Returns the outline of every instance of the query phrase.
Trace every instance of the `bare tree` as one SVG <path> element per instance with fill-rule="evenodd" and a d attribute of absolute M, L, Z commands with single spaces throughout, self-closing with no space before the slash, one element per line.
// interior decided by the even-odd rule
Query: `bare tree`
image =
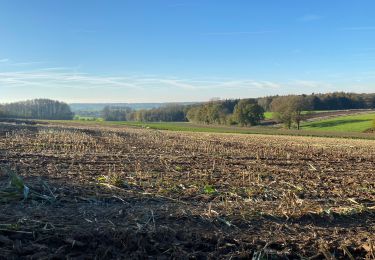
<path fill-rule="evenodd" d="M 290 129 L 293 122 L 297 125 L 297 129 L 300 129 L 301 120 L 302 122 L 305 118 L 303 112 L 310 109 L 309 103 L 305 96 L 294 96 L 284 96 L 278 97 L 273 100 L 271 104 L 271 108 L 274 113 L 273 118 L 283 123 Z"/>

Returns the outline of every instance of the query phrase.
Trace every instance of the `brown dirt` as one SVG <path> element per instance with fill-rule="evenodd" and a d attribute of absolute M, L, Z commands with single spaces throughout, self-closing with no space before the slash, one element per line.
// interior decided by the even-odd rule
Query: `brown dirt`
<path fill-rule="evenodd" d="M 375 141 L 326 138 L 250 135 L 181 133 L 125 128 L 121 129 L 77 127 L 20 126 L 1 124 L 0 129 L 0 166 L 4 166 L 0 174 L 0 191 L 8 184 L 8 165 L 22 177 L 31 191 L 57 199 L 47 200 L 42 197 L 31 197 L 26 200 L 19 197 L 6 201 L 0 200 L 0 259 L 145 259 L 230 259 L 294 259 L 303 257 L 328 258 L 332 257 L 348 259 L 348 252 L 358 259 L 374 257 L 375 229 Z"/>
<path fill-rule="evenodd" d="M 328 111 L 313 113 L 307 115 L 307 121 L 316 121 L 323 120 L 340 116 L 342 116 L 357 115 L 371 113 L 375 112 L 375 110 L 373 109 L 353 109 L 351 110 L 344 110 Z"/>

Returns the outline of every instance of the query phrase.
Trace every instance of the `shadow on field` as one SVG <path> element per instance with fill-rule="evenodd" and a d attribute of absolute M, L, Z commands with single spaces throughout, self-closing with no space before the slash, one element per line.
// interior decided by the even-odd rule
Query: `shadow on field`
<path fill-rule="evenodd" d="M 247 259 L 260 252 L 280 257 L 297 258 L 302 248 L 306 255 L 317 255 L 319 244 L 317 238 L 306 244 L 298 236 L 313 237 L 316 228 L 324 227 L 326 235 L 329 239 L 336 228 L 357 228 L 374 223 L 374 212 L 347 215 L 343 218 L 328 216 L 306 216 L 296 219 L 287 219 L 262 216 L 245 220 L 240 216 L 208 216 L 204 214 L 207 205 L 189 201 L 179 201 L 131 190 L 111 188 L 93 184 L 68 183 L 58 180 L 49 180 L 45 178 L 29 177 L 24 180 L 30 191 L 42 196 L 24 199 L 23 195 L 7 201 L 0 201 L 0 259 L 19 258 L 29 258 L 33 259 L 46 258 L 60 259 L 71 258 L 95 258 L 100 259 L 127 258 L 191 258 L 195 259 L 222 258 Z M 0 177 L 0 190 L 8 186 L 9 180 L 3 173 Z M 363 256 L 365 252 L 359 251 L 355 253 Z M 55 198 L 46 201 L 46 196 Z M 289 227 L 285 230 L 278 227 Z"/>
<path fill-rule="evenodd" d="M 347 228 L 364 227 L 375 224 L 375 210 L 370 209 L 360 212 L 354 212 L 343 214 L 334 213 L 326 214 L 316 214 L 310 213 L 299 217 L 283 218 L 278 219 L 274 221 L 280 223 L 282 222 L 303 225 L 313 225 L 318 227 L 329 228 Z"/>
<path fill-rule="evenodd" d="M 187 214 L 185 205 L 165 199 L 132 192 L 128 190 L 118 191 L 95 185 L 68 184 L 63 182 L 44 179 L 42 183 L 48 183 L 48 188 L 43 187 L 39 178 L 25 178 L 24 183 L 29 188 L 28 192 L 41 195 L 27 198 L 21 194 L 9 189 L 8 178 L 3 174 L 0 178 L 0 189 L 4 199 L 6 191 L 8 200 L 0 200 L 0 259 L 26 258 L 37 259 L 43 258 L 64 259 L 68 258 L 111 259 L 132 259 L 161 256 L 167 258 L 175 258 L 180 256 L 203 257 L 208 254 L 222 254 L 226 252 L 216 250 L 219 246 L 223 247 L 230 242 L 222 231 L 209 221 Z M 46 200 L 46 196 L 56 198 Z M 229 248 L 227 253 L 231 253 L 233 249 Z"/>

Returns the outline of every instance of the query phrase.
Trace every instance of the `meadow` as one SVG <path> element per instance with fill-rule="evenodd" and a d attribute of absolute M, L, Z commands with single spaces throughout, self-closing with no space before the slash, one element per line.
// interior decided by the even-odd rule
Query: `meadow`
<path fill-rule="evenodd" d="M 340 116 L 328 119 L 305 123 L 302 125 L 302 129 L 307 130 L 327 131 L 348 132 L 363 132 L 369 129 L 373 126 L 373 122 L 375 119 L 375 113 L 367 113 L 367 114 Z"/>
<path fill-rule="evenodd" d="M 329 113 L 333 113 L 342 112 L 342 110 L 313 110 L 311 111 L 302 111 L 302 114 L 305 115 L 324 114 Z M 273 119 L 273 114 L 275 113 L 271 112 L 268 111 L 264 113 L 264 118 L 267 119 Z"/>
<path fill-rule="evenodd" d="M 0 128 L 0 152 L 1 156 L 0 195 L 0 253 L 5 259 L 20 258 L 118 258 L 190 258 L 194 259 L 221 258 L 231 259 L 328 258 L 369 259 L 374 256 L 375 230 L 375 193 L 374 180 L 375 141 L 313 137 L 252 134 L 247 135 L 164 131 L 122 125 L 67 123 L 62 121 L 41 125 L 21 125 L 3 124 Z"/>

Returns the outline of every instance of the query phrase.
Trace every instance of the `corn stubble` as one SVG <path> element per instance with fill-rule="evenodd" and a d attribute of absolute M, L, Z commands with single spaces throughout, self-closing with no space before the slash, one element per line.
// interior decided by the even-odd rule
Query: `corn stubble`
<path fill-rule="evenodd" d="M 326 138 L 195 133 L 180 133 L 128 128 L 39 127 L 26 130 L 21 127 L 9 127 L 0 134 L 0 150 L 2 166 L 0 193 L 0 206 L 4 209 L 0 214 L 0 253 L 11 256 L 31 256 L 40 252 L 43 257 L 60 256 L 68 254 L 97 258 L 150 257 L 200 257 L 223 258 L 238 257 L 258 259 L 315 257 L 320 258 L 372 259 L 374 255 L 375 231 L 375 141 Z M 55 251 L 48 249 L 48 238 L 52 238 Z M 21 181 L 17 184 L 9 185 L 9 177 Z M 26 186 L 28 190 L 28 197 L 23 193 Z M 85 241 L 95 236 L 92 243 Z"/>

